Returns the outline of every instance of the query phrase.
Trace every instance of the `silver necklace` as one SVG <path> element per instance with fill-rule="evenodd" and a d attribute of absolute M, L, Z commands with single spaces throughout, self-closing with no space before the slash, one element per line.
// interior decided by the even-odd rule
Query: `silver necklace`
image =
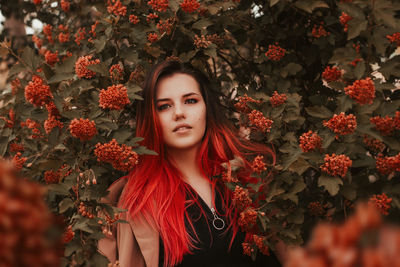
<path fill-rule="evenodd" d="M 225 225 L 225 224 L 224 220 L 219 217 L 216 212 L 214 208 L 212 206 L 211 210 L 212 214 L 213 214 L 214 218 L 212 222 L 215 229 L 220 230 L 224 229 Z"/>

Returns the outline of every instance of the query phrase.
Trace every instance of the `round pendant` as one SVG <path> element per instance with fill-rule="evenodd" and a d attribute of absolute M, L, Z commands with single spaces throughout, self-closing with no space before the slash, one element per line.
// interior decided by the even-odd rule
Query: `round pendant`
<path fill-rule="evenodd" d="M 224 219 L 223 221 L 221 218 L 214 218 L 213 221 L 213 225 L 215 229 L 220 230 L 224 229 L 225 225 Z"/>

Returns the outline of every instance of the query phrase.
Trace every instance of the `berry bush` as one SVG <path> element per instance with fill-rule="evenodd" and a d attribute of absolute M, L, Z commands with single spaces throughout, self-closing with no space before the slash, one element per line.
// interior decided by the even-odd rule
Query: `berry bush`
<path fill-rule="evenodd" d="M 384 215 L 384 220 L 393 221 L 400 216 L 400 92 L 399 88 L 400 64 L 400 3 L 396 0 L 223 0 L 152 0 L 148 1 L 116 0 L 101 1 L 97 0 L 35 0 L 21 2 L 21 9 L 28 24 L 37 18 L 44 23 L 43 30 L 29 37 L 29 44 L 23 50 L 13 51 L 7 39 L 1 42 L 1 53 L 8 53 L 18 61 L 8 72 L 9 88 L 2 93 L 0 145 L 1 156 L 11 159 L 24 175 L 47 186 L 47 201 L 51 211 L 64 217 L 69 226 L 64 236 L 65 246 L 62 266 L 107 266 L 107 259 L 96 251 L 96 241 L 107 235 L 118 220 L 121 210 L 101 203 L 109 184 L 133 169 L 143 154 L 155 154 L 139 144 L 146 136 L 135 136 L 135 104 L 142 99 L 140 95 L 142 81 L 152 65 L 163 60 L 178 60 L 188 62 L 206 72 L 219 92 L 226 112 L 234 124 L 241 129 L 243 136 L 272 147 L 277 155 L 275 164 L 260 155 L 253 158 L 253 174 L 243 174 L 236 159 L 224 166 L 224 171 L 216 179 L 222 179 L 232 191 L 234 201 L 241 212 L 237 222 L 248 234 L 243 245 L 244 253 L 253 257 L 274 248 L 277 237 L 288 244 L 299 245 L 306 241 L 313 226 L 320 221 L 342 221 L 352 214 L 356 200 L 366 200 L 376 204 Z M 298 252 L 297 257 L 305 257 L 305 252 Z"/>

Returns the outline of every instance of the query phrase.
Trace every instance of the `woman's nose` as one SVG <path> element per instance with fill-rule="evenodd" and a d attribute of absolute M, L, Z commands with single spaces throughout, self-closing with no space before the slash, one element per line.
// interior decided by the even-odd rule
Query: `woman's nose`
<path fill-rule="evenodd" d="M 176 105 L 174 111 L 174 119 L 177 120 L 185 117 L 184 111 L 182 106 L 180 105 Z"/>

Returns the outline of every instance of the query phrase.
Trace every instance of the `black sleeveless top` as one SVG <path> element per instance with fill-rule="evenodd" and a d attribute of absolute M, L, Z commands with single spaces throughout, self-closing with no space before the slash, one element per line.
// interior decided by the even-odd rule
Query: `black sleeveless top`
<path fill-rule="evenodd" d="M 175 267 L 191 267 L 195 266 L 220 267 L 228 266 L 231 267 L 256 267 L 260 266 L 267 267 L 280 267 L 281 265 L 271 250 L 271 256 L 265 256 L 258 252 L 255 262 L 248 256 L 243 254 L 242 243 L 244 240 L 245 234 L 239 230 L 235 238 L 230 251 L 228 251 L 232 235 L 232 231 L 225 232 L 227 227 L 227 223 L 226 218 L 219 215 L 218 216 L 225 221 L 225 226 L 223 230 L 218 230 L 212 226 L 214 217 L 209 207 L 195 191 L 191 188 L 193 195 L 198 196 L 198 201 L 206 214 L 206 218 L 202 213 L 199 206 L 195 204 L 187 206 L 187 211 L 200 241 L 194 245 L 198 248 L 193 250 L 191 254 L 184 255 L 182 262 Z M 215 209 L 221 213 L 223 209 L 222 204 L 222 199 L 220 193 L 215 193 Z M 164 257 L 164 249 L 162 240 L 160 237 L 159 267 L 163 267 Z M 186 220 L 186 228 L 192 237 L 195 237 L 188 222 Z M 187 200 L 188 198 L 190 194 L 187 194 Z"/>

